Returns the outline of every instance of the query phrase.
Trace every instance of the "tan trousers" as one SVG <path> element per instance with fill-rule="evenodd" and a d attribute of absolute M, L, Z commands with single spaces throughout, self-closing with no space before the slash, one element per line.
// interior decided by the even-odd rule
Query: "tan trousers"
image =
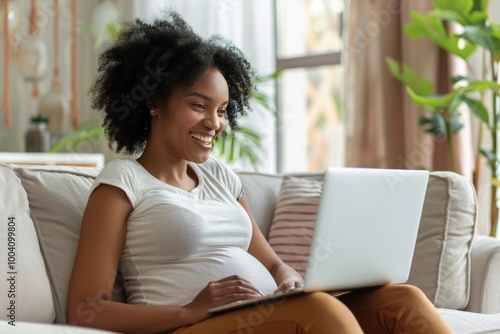
<path fill-rule="evenodd" d="M 194 325 L 176 330 L 174 334 L 192 334 L 196 333 L 211 334 L 265 334 L 306 333 L 310 334 L 345 333 L 396 333 L 400 334 L 421 333 L 429 334 L 434 333 L 444 334 L 453 333 L 434 307 L 418 288 L 408 285 L 388 285 L 382 287 L 365 289 L 334 297 L 326 293 L 317 292 L 241 309 L 215 316 Z"/>

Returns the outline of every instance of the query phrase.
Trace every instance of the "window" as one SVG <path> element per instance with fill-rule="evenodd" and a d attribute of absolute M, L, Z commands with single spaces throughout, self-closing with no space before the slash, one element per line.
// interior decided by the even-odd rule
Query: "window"
<path fill-rule="evenodd" d="M 278 167 L 280 172 L 301 171 L 320 171 L 329 166 L 342 166 L 344 162 L 344 128 L 343 123 L 344 115 L 342 99 L 343 68 L 341 63 L 342 37 L 342 18 L 344 10 L 344 0 L 302 0 L 298 1 L 276 0 L 277 39 L 277 69 L 282 71 L 278 84 L 279 135 L 278 144 L 279 148 Z"/>

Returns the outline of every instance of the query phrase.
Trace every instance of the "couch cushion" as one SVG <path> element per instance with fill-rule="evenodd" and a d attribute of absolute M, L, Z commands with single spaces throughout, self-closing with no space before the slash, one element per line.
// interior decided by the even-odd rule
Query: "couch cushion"
<path fill-rule="evenodd" d="M 469 298 L 470 284 L 470 253 L 476 221 L 477 207 L 475 191 L 471 183 L 461 175 L 449 172 L 432 172 L 430 176 L 415 250 L 410 275 L 408 283 L 420 287 L 435 306 L 444 308 L 461 309 L 466 307 Z"/>
<path fill-rule="evenodd" d="M 41 249 L 45 260 L 54 296 L 57 323 L 66 323 L 66 307 L 67 291 L 78 242 L 81 220 L 88 196 L 88 190 L 99 170 L 92 168 L 62 167 L 14 167 L 27 193 L 33 221 L 37 231 Z"/>
<path fill-rule="evenodd" d="M 484 333 L 493 334 L 493 333 L 500 334 L 500 314 L 486 314 L 439 308 L 438 311 L 451 328 L 455 334 L 475 334 Z"/>
<path fill-rule="evenodd" d="M 45 324 L 25 322 L 18 322 L 14 328 L 7 323 L 0 321 L 0 334 L 20 334 L 18 333 L 26 334 L 113 334 L 117 334 L 119 333 L 97 329 L 81 327 L 82 326 L 73 326 L 57 324 Z"/>
<path fill-rule="evenodd" d="M 242 182 L 245 196 L 248 202 L 253 216 L 263 234 L 267 237 L 273 217 L 276 201 L 282 180 L 282 176 L 247 172 L 239 172 L 238 174 Z"/>
<path fill-rule="evenodd" d="M 317 211 L 321 195 L 322 185 L 321 181 L 306 180 L 289 176 L 285 176 L 282 182 L 276 204 L 273 219 L 268 238 L 269 243 L 280 258 L 304 277 L 309 255 L 311 242 L 316 222 Z"/>
<path fill-rule="evenodd" d="M 0 214 L 0 262 L 2 270 L 0 272 L 0 319 L 7 320 L 42 322 L 49 323 L 53 322 L 55 317 L 54 304 L 49 281 L 40 249 L 35 228 L 29 213 L 28 199 L 19 179 L 9 166 L 0 164 Z M 10 306 L 12 301 L 15 312 L 12 318 L 8 318 L 6 314 L 12 314 L 7 310 Z M 15 288 L 11 290 L 10 280 L 12 277 Z"/>

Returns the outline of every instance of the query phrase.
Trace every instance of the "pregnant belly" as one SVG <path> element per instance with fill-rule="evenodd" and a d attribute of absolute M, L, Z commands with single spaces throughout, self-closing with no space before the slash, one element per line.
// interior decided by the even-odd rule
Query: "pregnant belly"
<path fill-rule="evenodd" d="M 265 294 L 272 293 L 277 287 L 273 278 L 265 267 L 255 258 L 247 252 L 238 248 L 226 248 L 211 251 L 204 254 L 187 259 L 181 262 L 152 266 L 134 278 L 125 278 L 128 302 L 133 303 L 183 305 L 191 301 L 209 282 L 233 275 L 242 276 Z"/>

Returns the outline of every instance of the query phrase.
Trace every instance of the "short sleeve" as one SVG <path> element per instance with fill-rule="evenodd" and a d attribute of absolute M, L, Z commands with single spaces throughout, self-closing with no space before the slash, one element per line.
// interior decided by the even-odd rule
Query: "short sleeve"
<path fill-rule="evenodd" d="M 238 200 L 243 194 L 243 190 L 242 183 L 239 177 L 230 167 L 223 163 L 213 158 L 209 158 L 204 164 L 200 165 L 208 169 L 213 176 L 220 182 L 230 191 L 234 198 Z"/>
<path fill-rule="evenodd" d="M 99 185 L 104 184 L 110 185 L 118 188 L 124 191 L 130 202 L 133 208 L 135 208 L 137 203 L 137 196 L 136 194 L 137 186 L 136 182 L 137 178 L 135 177 L 132 169 L 125 160 L 114 160 L 106 165 L 97 176 L 90 189 L 89 196 Z"/>

